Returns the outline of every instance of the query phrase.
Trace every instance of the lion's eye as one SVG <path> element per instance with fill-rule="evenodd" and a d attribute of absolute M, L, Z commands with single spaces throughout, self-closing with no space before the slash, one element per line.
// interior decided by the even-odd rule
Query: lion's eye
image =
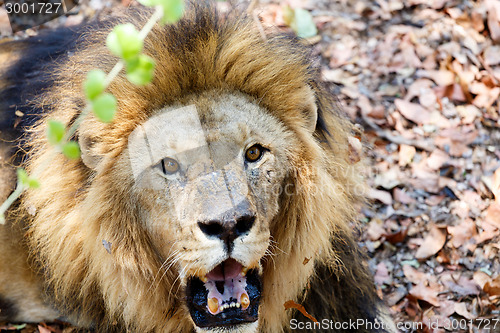
<path fill-rule="evenodd" d="M 179 169 L 179 163 L 175 160 L 171 158 L 164 158 L 161 162 L 161 164 L 162 170 L 164 174 L 169 175 L 176 173 Z"/>
<path fill-rule="evenodd" d="M 245 155 L 245 159 L 249 162 L 255 162 L 259 160 L 262 156 L 264 151 L 264 148 L 261 146 L 257 144 L 256 144 L 247 149 Z"/>

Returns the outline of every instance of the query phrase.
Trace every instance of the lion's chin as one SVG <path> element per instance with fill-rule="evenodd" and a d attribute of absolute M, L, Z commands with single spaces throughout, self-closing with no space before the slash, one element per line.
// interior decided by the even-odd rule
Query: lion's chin
<path fill-rule="evenodd" d="M 258 270 L 254 269 L 247 270 L 240 264 L 233 259 L 228 259 L 217 266 L 204 277 L 199 277 L 193 276 L 188 279 L 186 287 L 187 305 L 189 309 L 192 319 L 197 327 L 210 331 L 217 332 L 219 327 L 225 331 L 244 332 L 248 329 L 241 331 L 247 324 L 256 322 L 258 318 L 259 303 L 262 289 L 261 280 Z"/>
<path fill-rule="evenodd" d="M 237 326 L 233 326 L 205 328 L 196 327 L 196 332 L 199 333 L 253 333 L 258 332 L 258 321 L 253 322 L 244 324 L 241 324 Z"/>

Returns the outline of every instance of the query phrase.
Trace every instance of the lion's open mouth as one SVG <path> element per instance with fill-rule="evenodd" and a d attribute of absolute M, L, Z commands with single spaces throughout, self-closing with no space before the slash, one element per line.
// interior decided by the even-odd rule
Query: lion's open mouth
<path fill-rule="evenodd" d="M 259 275 L 256 269 L 247 270 L 240 264 L 233 259 L 228 259 L 220 264 L 211 271 L 204 278 L 194 277 L 189 278 L 186 291 L 187 297 L 187 302 L 192 319 L 198 327 L 231 326 L 244 323 L 257 321 L 258 317 L 258 312 L 260 296 L 262 288 Z"/>

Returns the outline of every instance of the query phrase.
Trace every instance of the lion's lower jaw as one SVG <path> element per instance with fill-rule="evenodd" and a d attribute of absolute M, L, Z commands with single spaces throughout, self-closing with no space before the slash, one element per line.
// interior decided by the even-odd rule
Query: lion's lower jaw
<path fill-rule="evenodd" d="M 257 321 L 250 323 L 241 324 L 237 326 L 223 327 L 202 328 L 196 327 L 196 332 L 199 333 L 253 333 L 258 332 L 258 321 L 259 323 L 258 319 Z"/>

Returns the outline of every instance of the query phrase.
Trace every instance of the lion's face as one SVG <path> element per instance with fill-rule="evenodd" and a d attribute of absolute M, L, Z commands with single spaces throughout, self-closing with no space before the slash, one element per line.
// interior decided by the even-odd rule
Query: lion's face
<path fill-rule="evenodd" d="M 262 287 L 260 276 L 262 272 L 261 262 L 272 242 L 271 224 L 279 209 L 279 197 L 283 190 L 283 182 L 289 170 L 287 143 L 295 141 L 280 122 L 243 96 L 208 94 L 185 100 L 182 105 L 167 108 L 159 111 L 130 135 L 128 152 L 135 181 L 135 190 L 144 209 L 144 224 L 152 240 L 155 251 L 161 255 L 164 270 L 178 270 L 180 290 L 184 290 L 184 301 L 196 326 L 200 329 L 215 329 L 222 326 L 239 330 L 256 326 Z"/>

